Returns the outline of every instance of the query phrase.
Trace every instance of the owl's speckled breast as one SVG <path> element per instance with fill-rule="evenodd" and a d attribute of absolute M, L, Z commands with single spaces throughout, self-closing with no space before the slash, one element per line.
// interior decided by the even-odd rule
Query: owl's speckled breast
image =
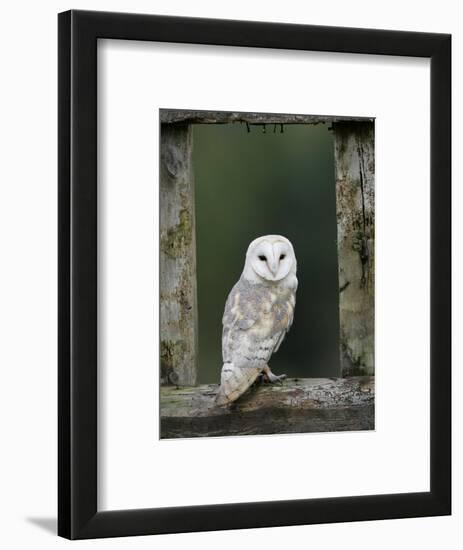
<path fill-rule="evenodd" d="M 248 308 L 252 310 L 251 316 L 256 320 L 254 330 L 258 331 L 262 337 L 272 336 L 274 333 L 286 330 L 291 323 L 294 311 L 295 301 L 295 295 L 293 291 L 288 288 L 282 287 L 254 284 L 242 279 L 239 286 L 239 298 L 237 301 L 242 311 Z"/>

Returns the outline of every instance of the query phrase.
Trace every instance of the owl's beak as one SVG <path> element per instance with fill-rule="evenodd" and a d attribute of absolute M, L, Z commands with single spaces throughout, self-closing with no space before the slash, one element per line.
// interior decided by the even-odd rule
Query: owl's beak
<path fill-rule="evenodd" d="M 274 260 L 271 260 L 269 263 L 269 268 L 271 272 L 274 276 L 275 277 L 278 271 L 278 266 L 279 268 L 278 262 Z"/>

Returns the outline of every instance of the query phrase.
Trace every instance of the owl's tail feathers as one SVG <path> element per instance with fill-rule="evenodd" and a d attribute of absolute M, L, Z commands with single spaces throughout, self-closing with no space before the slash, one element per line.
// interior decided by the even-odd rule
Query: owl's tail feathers
<path fill-rule="evenodd" d="M 222 368 L 221 377 L 221 384 L 215 399 L 215 404 L 219 406 L 223 406 L 231 403 L 237 400 L 254 382 L 262 370 L 261 368 L 251 367 L 237 367 L 232 363 L 225 363 Z"/>
<path fill-rule="evenodd" d="M 218 406 L 224 406 L 232 402 L 228 399 L 228 398 L 223 391 L 222 387 L 220 387 L 218 392 L 216 395 L 215 400 L 215 404 Z"/>

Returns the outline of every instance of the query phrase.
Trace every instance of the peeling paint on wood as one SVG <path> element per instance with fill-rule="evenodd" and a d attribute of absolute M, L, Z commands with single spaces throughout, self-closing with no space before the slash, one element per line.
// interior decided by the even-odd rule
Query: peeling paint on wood
<path fill-rule="evenodd" d="M 374 402 L 375 396 L 374 377 L 354 377 L 331 379 L 287 379 L 283 385 L 256 384 L 232 407 L 219 407 L 215 405 L 214 400 L 219 385 L 204 385 L 193 388 L 189 387 L 182 388 L 168 387 L 161 388 L 160 402 L 161 416 L 161 438 L 239 435 L 251 435 L 339 431 L 374 430 Z"/>
<path fill-rule="evenodd" d="M 374 374 L 374 265 L 375 245 L 374 178 L 375 170 L 374 147 L 374 122 L 335 122 L 333 126 L 335 142 L 338 260 L 339 280 L 340 338 L 341 367 L 343 376 Z"/>
<path fill-rule="evenodd" d="M 192 161 L 192 132 L 190 125 L 167 125 L 161 124 L 160 192 L 160 334 L 161 384 L 195 385 L 197 378 L 196 360 L 197 354 L 197 308 L 196 285 L 196 260 L 194 187 Z"/>

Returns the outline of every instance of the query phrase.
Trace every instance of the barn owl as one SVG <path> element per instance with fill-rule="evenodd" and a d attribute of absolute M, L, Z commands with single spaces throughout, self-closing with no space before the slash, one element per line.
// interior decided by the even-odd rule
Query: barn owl
<path fill-rule="evenodd" d="M 292 243 L 281 235 L 266 235 L 258 238 L 251 242 L 247 250 L 244 268 L 239 280 L 232 289 L 227 299 L 223 319 L 222 349 L 223 361 L 220 387 L 215 399 L 216 405 L 225 405 L 238 399 L 254 382 L 261 372 L 271 383 L 284 379 L 285 375 L 278 376 L 272 373 L 268 365 L 269 359 L 278 349 L 292 323 L 295 305 L 295 296 L 298 282 L 296 276 L 296 259 Z"/>

